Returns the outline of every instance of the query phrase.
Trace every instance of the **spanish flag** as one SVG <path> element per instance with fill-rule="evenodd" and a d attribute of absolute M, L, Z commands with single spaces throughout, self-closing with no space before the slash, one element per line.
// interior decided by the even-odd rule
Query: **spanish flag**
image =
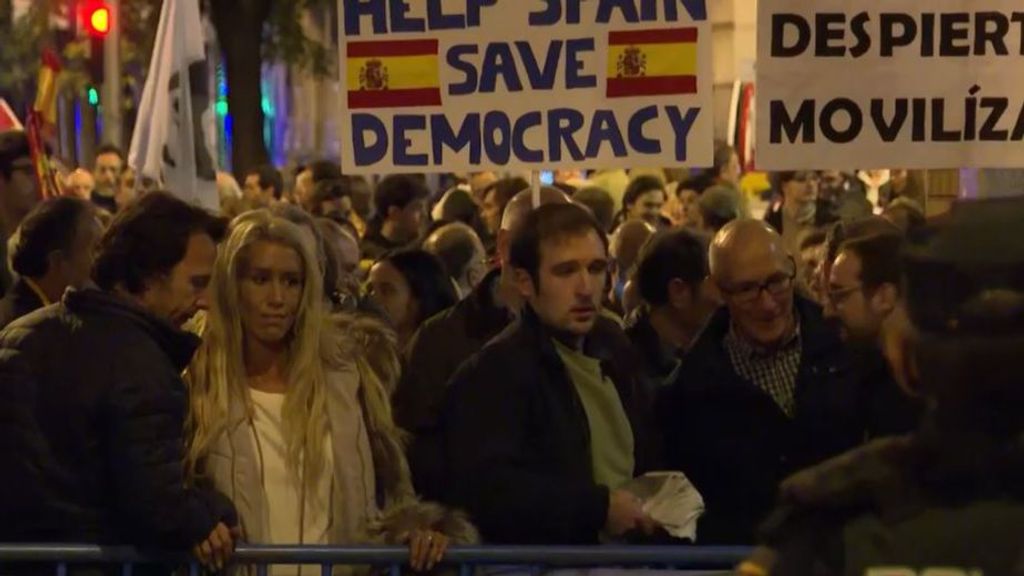
<path fill-rule="evenodd" d="M 697 44 L 698 32 L 695 27 L 673 29 L 634 31 L 614 31 L 609 33 L 608 43 L 607 98 L 639 96 L 687 94 L 697 93 Z"/>
<path fill-rule="evenodd" d="M 33 108 L 35 112 L 39 114 L 47 125 L 54 126 L 57 122 L 57 94 L 58 88 L 57 81 L 61 68 L 59 60 L 56 54 L 50 50 L 45 50 L 42 55 L 42 65 L 38 73 L 37 93 Z"/>
<path fill-rule="evenodd" d="M 429 106 L 439 106 L 441 102 L 437 40 L 403 40 L 399 41 L 364 41 L 347 43 L 347 72 L 348 104 L 351 109 Z"/>

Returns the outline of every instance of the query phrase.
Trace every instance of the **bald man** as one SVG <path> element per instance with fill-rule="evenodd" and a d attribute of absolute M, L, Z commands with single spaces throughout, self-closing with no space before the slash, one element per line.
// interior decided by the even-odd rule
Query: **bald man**
<path fill-rule="evenodd" d="M 410 342 L 407 351 L 406 365 L 415 368 L 405 370 L 394 399 L 396 423 L 417 437 L 409 451 L 410 463 L 418 493 L 438 497 L 440 488 L 430 478 L 436 479 L 438 461 L 427 442 L 420 442 L 422 436 L 430 434 L 435 428 L 447 383 L 461 364 L 509 325 L 523 304 L 516 290 L 515 276 L 508 264 L 511 232 L 533 209 L 533 191 L 527 187 L 508 202 L 501 218 L 497 239 L 498 268 L 489 272 L 471 293 L 454 306 L 424 323 Z M 540 204 L 569 203 L 569 198 L 557 188 L 541 188 Z"/>
<path fill-rule="evenodd" d="M 720 292 L 725 306 L 715 313 L 685 358 L 676 379 L 658 403 L 671 470 L 683 470 L 704 496 L 707 510 L 697 529 L 701 544 L 747 544 L 753 542 L 755 529 L 771 508 L 778 483 L 793 472 L 855 446 L 863 438 L 864 426 L 858 399 L 858 382 L 836 332 L 824 321 L 819 307 L 794 293 L 795 263 L 785 250 L 780 235 L 761 221 L 739 220 L 726 225 L 716 236 L 709 252 L 711 278 Z"/>
<path fill-rule="evenodd" d="M 482 242 L 472 227 L 460 222 L 442 226 L 428 236 L 423 245 L 423 249 L 438 256 L 459 292 L 460 298 L 467 296 L 484 277 L 487 272 L 487 256 Z"/>
<path fill-rule="evenodd" d="M 68 176 L 66 181 L 69 194 L 82 199 L 90 200 L 96 187 L 96 182 L 93 176 L 89 171 L 80 168 L 75 170 Z"/>

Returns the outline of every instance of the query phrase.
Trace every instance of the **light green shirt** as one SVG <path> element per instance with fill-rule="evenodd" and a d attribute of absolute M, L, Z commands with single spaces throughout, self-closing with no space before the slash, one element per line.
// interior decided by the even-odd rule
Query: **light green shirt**
<path fill-rule="evenodd" d="M 595 483 L 614 489 L 633 479 L 634 463 L 634 441 L 631 426 L 613 382 L 603 375 L 599 361 L 554 340 L 555 347 L 564 364 L 573 383 L 586 413 L 590 432 L 593 476 Z"/>

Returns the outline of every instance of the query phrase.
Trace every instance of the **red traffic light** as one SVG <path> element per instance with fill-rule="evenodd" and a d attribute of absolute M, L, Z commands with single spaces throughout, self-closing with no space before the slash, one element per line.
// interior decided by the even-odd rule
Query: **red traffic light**
<path fill-rule="evenodd" d="M 95 37 L 104 37 L 109 33 L 112 23 L 113 15 L 109 7 L 101 2 L 87 2 L 82 6 L 81 19 L 84 28 L 89 35 Z"/>

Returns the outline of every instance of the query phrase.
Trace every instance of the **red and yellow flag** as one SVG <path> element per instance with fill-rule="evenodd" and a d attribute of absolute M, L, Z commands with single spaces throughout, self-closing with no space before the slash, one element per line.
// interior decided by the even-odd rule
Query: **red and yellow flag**
<path fill-rule="evenodd" d="M 427 106 L 439 106 L 441 102 L 437 40 L 403 40 L 399 41 L 374 41 L 352 42 L 347 45 L 347 80 L 349 109 Z"/>
<path fill-rule="evenodd" d="M 695 27 L 674 29 L 610 32 L 608 42 L 607 98 L 680 94 L 697 93 L 697 46 L 698 32 Z"/>
<path fill-rule="evenodd" d="M 42 55 L 42 64 L 38 76 L 37 93 L 33 108 L 46 124 L 53 126 L 57 124 L 57 80 L 61 67 L 58 57 L 51 50 L 45 50 Z"/>

